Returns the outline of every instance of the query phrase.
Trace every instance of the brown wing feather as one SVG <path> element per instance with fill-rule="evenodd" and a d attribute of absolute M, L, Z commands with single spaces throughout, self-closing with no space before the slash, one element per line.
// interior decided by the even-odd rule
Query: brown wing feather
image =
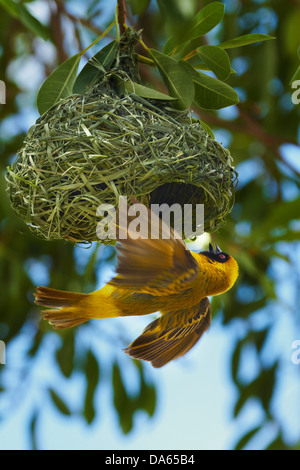
<path fill-rule="evenodd" d="M 117 276 L 109 282 L 109 284 L 137 292 L 152 293 L 155 289 L 155 295 L 163 295 L 170 292 L 174 293 L 189 287 L 198 274 L 199 270 L 198 264 L 190 251 L 174 230 L 170 229 L 167 225 L 152 212 L 148 209 L 147 216 L 147 225 L 148 229 L 147 233 L 141 233 L 141 238 L 135 239 L 130 238 L 130 229 L 127 228 L 127 238 L 119 241 L 121 245 L 117 245 L 118 253 Z M 170 239 L 148 239 L 146 235 L 150 232 L 149 228 L 151 217 L 154 220 L 159 220 L 160 228 L 160 235 L 163 237 L 169 234 Z"/>
<path fill-rule="evenodd" d="M 173 360 L 185 354 L 198 342 L 202 335 L 210 326 L 211 318 L 211 312 L 209 298 L 201 299 L 200 305 L 194 307 L 188 315 L 183 311 L 164 315 L 148 325 L 142 334 L 130 345 L 124 351 L 134 358 L 150 361 L 154 367 L 161 367 Z"/>

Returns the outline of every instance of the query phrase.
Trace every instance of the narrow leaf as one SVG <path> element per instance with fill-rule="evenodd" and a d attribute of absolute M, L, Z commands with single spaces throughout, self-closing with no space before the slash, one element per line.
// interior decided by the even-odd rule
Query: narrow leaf
<path fill-rule="evenodd" d="M 9 14 L 18 19 L 31 31 L 37 36 L 40 36 L 42 39 L 47 40 L 50 38 L 49 30 L 33 16 L 25 6 L 25 5 L 21 3 L 17 3 L 12 0 L 0 0 L 0 4 L 7 10 Z"/>
<path fill-rule="evenodd" d="M 113 390 L 113 398 L 114 406 L 118 414 L 121 428 L 124 434 L 127 434 L 132 429 L 133 423 L 133 413 L 134 411 L 132 402 L 127 392 L 124 384 L 122 379 L 120 369 L 116 362 L 113 366 L 113 374 L 112 378 Z"/>
<path fill-rule="evenodd" d="M 133 15 L 138 15 L 144 13 L 148 7 L 150 2 L 150 0 L 129 0 L 129 3 L 131 11 Z"/>
<path fill-rule="evenodd" d="M 32 357 L 34 357 L 38 350 L 41 344 L 44 337 L 44 333 L 39 329 L 38 329 L 35 334 L 33 338 L 32 343 L 29 350 L 28 351 L 28 355 Z"/>
<path fill-rule="evenodd" d="M 219 2 L 214 2 L 209 4 L 200 10 L 195 17 L 191 25 L 188 29 L 186 33 L 181 35 L 174 35 L 169 38 L 165 44 L 163 50 L 164 54 L 170 55 L 174 50 L 177 46 L 181 45 L 208 33 L 211 30 L 221 21 L 224 15 L 224 10 L 225 8 L 223 4 Z"/>
<path fill-rule="evenodd" d="M 61 347 L 56 352 L 56 356 L 57 362 L 64 376 L 68 378 L 71 376 L 74 366 L 74 337 L 73 332 L 68 332 L 62 339 L 63 341 Z"/>
<path fill-rule="evenodd" d="M 259 42 L 274 39 L 276 38 L 265 34 L 255 33 L 253 34 L 246 34 L 224 42 L 218 45 L 219 48 L 226 49 L 233 48 L 247 45 L 252 44 Z"/>
<path fill-rule="evenodd" d="M 156 406 L 156 390 L 153 384 L 147 384 L 143 378 L 141 382 L 141 386 L 139 398 L 138 396 L 137 400 L 137 407 L 146 411 L 150 417 L 154 414 Z"/>
<path fill-rule="evenodd" d="M 153 49 L 149 50 L 167 86 L 170 95 L 178 99 L 178 107 L 181 109 L 189 108 L 193 100 L 194 94 L 194 87 L 192 78 L 181 62 L 171 58 L 164 54 Z"/>
<path fill-rule="evenodd" d="M 37 445 L 37 433 L 36 429 L 37 419 L 39 414 L 38 410 L 34 410 L 33 414 L 30 421 L 29 426 L 31 441 L 32 450 L 37 450 L 38 446 Z"/>
<path fill-rule="evenodd" d="M 191 61 L 191 64 L 195 70 L 206 71 L 212 71 L 211 67 L 207 66 L 206 64 L 198 63 L 192 63 Z M 232 74 L 236 74 L 237 72 L 231 66 L 230 68 L 230 73 Z"/>
<path fill-rule="evenodd" d="M 274 450 L 278 451 L 283 450 L 291 450 L 285 443 L 282 438 L 281 433 L 279 433 L 277 437 L 267 446 L 265 450 Z"/>
<path fill-rule="evenodd" d="M 65 403 L 58 395 L 54 390 L 50 388 L 49 391 L 50 394 L 53 402 L 59 411 L 63 414 L 68 416 L 72 414 L 71 413 L 68 407 Z"/>
<path fill-rule="evenodd" d="M 139 393 L 135 400 L 135 405 L 136 409 L 140 409 L 146 411 L 150 417 L 154 414 L 156 406 L 156 391 L 155 386 L 151 383 L 149 384 L 145 379 L 145 369 L 143 365 L 142 365 L 140 361 L 134 360 L 133 362 L 138 370 L 140 377 L 140 382 L 141 384 Z"/>
<path fill-rule="evenodd" d="M 300 80 L 300 66 L 299 66 L 296 71 L 291 80 L 290 83 L 291 85 L 294 81 L 299 80 Z"/>
<path fill-rule="evenodd" d="M 206 109 L 219 109 L 227 107 L 238 103 L 239 101 L 238 95 L 234 89 L 228 85 L 224 83 L 219 80 L 197 71 L 198 76 L 194 78 L 195 90 L 195 95 L 194 100 L 195 104 L 201 108 Z"/>
<path fill-rule="evenodd" d="M 99 378 L 99 367 L 98 362 L 92 351 L 88 351 L 86 360 L 85 369 L 87 384 L 84 405 L 83 414 L 88 424 L 91 424 L 94 419 L 96 415 L 96 411 L 94 402 L 95 396 L 95 392 L 98 384 Z"/>
<path fill-rule="evenodd" d="M 47 110 L 62 98 L 65 98 L 71 95 L 73 91 L 74 81 L 75 83 L 79 63 L 81 56 L 81 52 L 64 61 L 45 81 L 39 91 L 37 98 L 37 104 L 40 114 L 44 114 Z"/>
<path fill-rule="evenodd" d="M 240 382 L 238 377 L 238 373 L 241 355 L 242 348 L 244 347 L 245 341 L 243 338 L 242 340 L 238 341 L 235 347 L 235 349 L 232 355 L 231 364 L 231 373 L 233 381 L 238 388 L 240 386 Z"/>
<path fill-rule="evenodd" d="M 214 134 L 212 130 L 204 121 L 200 120 L 200 122 L 205 131 L 214 139 L 215 139 L 215 138 Z"/>
<path fill-rule="evenodd" d="M 220 23 L 224 15 L 225 6 L 219 2 L 214 2 L 209 4 L 200 10 L 196 16 L 193 24 L 189 31 L 184 36 L 183 40 L 185 41 L 194 39 L 198 37 L 206 34 L 213 29 L 216 25 Z"/>
<path fill-rule="evenodd" d="M 215 74 L 220 80 L 226 80 L 231 73 L 230 60 L 228 55 L 226 51 L 221 48 L 216 46 L 207 45 L 199 47 L 196 51 L 198 56 Z"/>
<path fill-rule="evenodd" d="M 235 450 L 242 450 L 245 446 L 251 439 L 261 428 L 259 425 L 258 427 L 256 427 L 244 435 L 238 442 L 235 446 Z"/>
<path fill-rule="evenodd" d="M 113 62 L 115 58 L 117 47 L 118 41 L 112 41 L 91 58 L 83 68 L 76 79 L 73 89 L 73 93 L 83 93 L 97 78 L 105 73 L 109 69 Z"/>
<path fill-rule="evenodd" d="M 172 97 L 166 94 L 162 93 L 150 88 L 131 81 L 127 81 L 125 84 L 125 88 L 127 92 L 136 94 L 138 96 L 145 98 L 157 100 L 172 101 L 176 100 L 177 98 Z"/>
<path fill-rule="evenodd" d="M 178 38 L 174 36 L 171 36 L 167 41 L 164 46 L 163 51 L 164 54 L 169 55 L 173 52 L 176 47 L 178 43 Z"/>

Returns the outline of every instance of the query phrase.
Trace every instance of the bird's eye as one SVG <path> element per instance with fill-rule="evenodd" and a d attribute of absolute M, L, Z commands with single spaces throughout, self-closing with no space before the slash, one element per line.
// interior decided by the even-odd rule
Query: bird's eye
<path fill-rule="evenodd" d="M 220 253 L 219 258 L 224 259 L 225 259 L 225 255 L 221 254 Z"/>

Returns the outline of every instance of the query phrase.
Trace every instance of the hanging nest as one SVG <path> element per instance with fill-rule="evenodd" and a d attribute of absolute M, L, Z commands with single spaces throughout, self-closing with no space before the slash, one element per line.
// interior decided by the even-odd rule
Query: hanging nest
<path fill-rule="evenodd" d="M 26 223 L 35 234 L 48 240 L 63 239 L 76 243 L 97 241 L 96 226 L 100 219 L 96 215 L 97 207 L 103 203 L 117 205 L 119 196 L 131 196 L 148 205 L 152 203 L 204 204 L 205 231 L 215 231 L 222 225 L 233 204 L 233 192 L 236 176 L 229 151 L 213 139 L 198 122 L 191 119 L 190 112 L 173 109 L 168 102 L 144 99 L 120 89 L 118 84 L 129 78 L 127 70 L 113 70 L 81 95 L 73 95 L 60 101 L 37 120 L 36 124 L 31 128 L 17 157 L 7 174 L 8 192 L 13 209 Z M 105 243 L 115 243 L 112 239 Z"/>

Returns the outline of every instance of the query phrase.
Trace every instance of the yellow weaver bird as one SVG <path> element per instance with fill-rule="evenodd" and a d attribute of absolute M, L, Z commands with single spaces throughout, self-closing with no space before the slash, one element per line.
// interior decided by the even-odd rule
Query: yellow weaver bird
<path fill-rule="evenodd" d="M 57 329 L 72 327 L 92 319 L 96 319 L 149 314 L 160 311 L 161 316 L 149 324 L 140 336 L 126 348 L 125 352 L 134 358 L 150 361 L 154 367 L 161 367 L 189 351 L 196 344 L 211 323 L 211 310 L 208 296 L 218 295 L 230 289 L 236 281 L 238 274 L 238 266 L 234 258 L 224 252 L 216 245 L 215 249 L 209 244 L 209 250 L 198 253 L 191 252 L 182 240 L 174 237 L 173 231 L 170 239 L 122 239 L 118 248 L 117 275 L 101 289 L 88 294 L 69 292 L 39 286 L 34 294 L 36 304 L 51 308 L 42 312 L 42 317 Z"/>

